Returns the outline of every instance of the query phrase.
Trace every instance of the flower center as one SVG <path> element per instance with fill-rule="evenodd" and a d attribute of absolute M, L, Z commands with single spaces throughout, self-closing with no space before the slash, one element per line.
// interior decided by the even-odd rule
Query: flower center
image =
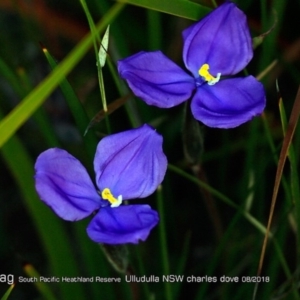
<path fill-rule="evenodd" d="M 118 207 L 122 202 L 122 195 L 119 195 L 117 199 L 114 197 L 109 188 L 105 188 L 102 192 L 101 194 L 102 198 L 102 199 L 107 200 L 111 203 L 111 207 Z"/>
<path fill-rule="evenodd" d="M 209 72 L 209 65 L 207 64 L 203 64 L 199 70 L 198 72 L 200 76 L 201 76 L 205 79 L 204 80 L 208 82 L 208 85 L 213 85 L 219 81 L 220 79 L 221 73 L 217 73 L 217 75 L 216 77 L 212 76 Z"/>

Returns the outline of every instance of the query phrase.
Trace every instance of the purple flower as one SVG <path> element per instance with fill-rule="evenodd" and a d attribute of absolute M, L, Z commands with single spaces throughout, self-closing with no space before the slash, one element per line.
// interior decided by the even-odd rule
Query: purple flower
<path fill-rule="evenodd" d="M 98 144 L 94 160 L 94 168 L 96 175 L 96 183 L 98 191 L 95 187 L 86 170 L 80 162 L 66 151 L 56 148 L 50 149 L 40 154 L 35 164 L 36 176 L 35 174 L 36 189 L 42 201 L 49 206 L 60 217 L 66 220 L 73 221 L 82 219 L 97 211 L 87 228 L 87 233 L 92 240 L 99 243 L 113 244 L 136 243 L 140 240 L 145 240 L 148 236 L 150 231 L 159 221 L 158 213 L 146 205 L 120 205 L 123 200 L 146 197 L 153 193 L 162 181 L 166 172 L 167 160 L 162 150 L 162 137 L 146 124 L 141 127 L 105 137 Z"/>
<path fill-rule="evenodd" d="M 244 13 L 231 2 L 226 2 L 197 23 L 186 29 L 183 33 L 184 44 L 183 51 L 183 60 L 187 69 L 191 72 L 192 76 L 183 70 L 159 51 L 151 52 L 141 52 L 118 62 L 118 69 L 121 77 L 125 79 L 134 93 L 148 104 L 164 108 L 172 107 L 183 102 L 192 96 L 191 109 L 195 118 L 210 127 L 227 128 L 235 127 L 251 119 L 262 112 L 265 106 L 265 94 L 262 84 L 252 76 L 233 78 L 228 78 L 227 75 L 233 75 L 241 71 L 252 60 L 253 52 L 251 38 Z"/>

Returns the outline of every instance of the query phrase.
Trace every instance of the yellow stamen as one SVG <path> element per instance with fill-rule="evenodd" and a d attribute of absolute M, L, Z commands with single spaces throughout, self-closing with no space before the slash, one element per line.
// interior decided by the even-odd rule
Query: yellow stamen
<path fill-rule="evenodd" d="M 102 198 L 102 199 L 107 200 L 111 203 L 111 207 L 115 207 L 119 206 L 122 202 L 122 195 L 118 196 L 118 198 L 116 199 L 111 192 L 109 188 L 105 188 L 102 192 L 101 194 Z"/>
<path fill-rule="evenodd" d="M 207 64 L 203 64 L 201 68 L 200 68 L 198 72 L 200 76 L 201 76 L 207 81 L 209 85 L 213 85 L 219 81 L 220 79 L 221 73 L 217 73 L 217 75 L 216 77 L 212 76 L 209 72 L 209 65 Z"/>

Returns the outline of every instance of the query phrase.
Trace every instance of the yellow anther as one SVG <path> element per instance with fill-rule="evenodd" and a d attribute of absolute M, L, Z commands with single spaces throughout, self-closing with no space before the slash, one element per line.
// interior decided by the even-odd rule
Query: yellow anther
<path fill-rule="evenodd" d="M 209 65 L 207 64 L 203 64 L 201 68 L 200 68 L 198 72 L 200 76 L 201 76 L 207 81 L 209 85 L 213 85 L 219 81 L 220 79 L 221 73 L 217 73 L 217 75 L 216 77 L 212 76 L 209 72 Z"/>
<path fill-rule="evenodd" d="M 207 81 L 210 81 L 214 79 L 216 79 L 209 73 L 208 69 L 209 71 L 209 66 L 208 64 L 204 64 L 199 70 L 199 75 L 203 77 L 205 77 L 203 78 Z"/>
<path fill-rule="evenodd" d="M 111 207 L 115 207 L 119 206 L 122 202 L 122 195 L 118 196 L 117 200 L 112 194 L 109 188 L 105 188 L 102 192 L 101 194 L 102 198 L 102 199 L 107 200 L 111 203 Z"/>
<path fill-rule="evenodd" d="M 111 193 L 110 189 L 106 188 L 102 191 L 102 194 L 101 195 L 104 200 L 108 200 L 111 203 L 113 203 L 117 201 L 117 199 L 113 197 L 112 193 Z"/>

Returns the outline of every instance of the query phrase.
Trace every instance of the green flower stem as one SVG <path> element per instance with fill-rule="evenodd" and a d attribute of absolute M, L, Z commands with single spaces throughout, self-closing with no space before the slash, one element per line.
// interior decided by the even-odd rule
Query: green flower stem
<path fill-rule="evenodd" d="M 162 194 L 162 188 L 161 184 L 158 188 L 156 193 L 157 197 L 157 202 L 158 210 L 160 214 L 159 231 L 160 242 L 160 246 L 162 262 L 163 270 L 163 274 L 167 275 L 170 274 L 170 270 L 167 245 L 166 229 L 164 215 L 163 195 Z M 171 300 L 173 299 L 172 294 L 172 288 L 170 282 L 166 282 L 164 283 L 165 291 L 165 299 L 167 300 Z"/>
<path fill-rule="evenodd" d="M 108 112 L 107 105 L 105 90 L 105 87 L 103 77 L 102 66 L 101 66 L 99 57 L 98 52 L 99 47 L 102 47 L 101 41 L 99 37 L 93 20 L 85 0 L 80 0 L 88 21 L 93 38 L 93 44 L 95 53 L 97 69 L 98 71 L 98 79 L 99 83 L 100 95 L 102 102 L 103 110 L 105 114 L 105 120 L 108 134 L 112 133 L 111 132 L 111 128 L 107 112 Z"/>

